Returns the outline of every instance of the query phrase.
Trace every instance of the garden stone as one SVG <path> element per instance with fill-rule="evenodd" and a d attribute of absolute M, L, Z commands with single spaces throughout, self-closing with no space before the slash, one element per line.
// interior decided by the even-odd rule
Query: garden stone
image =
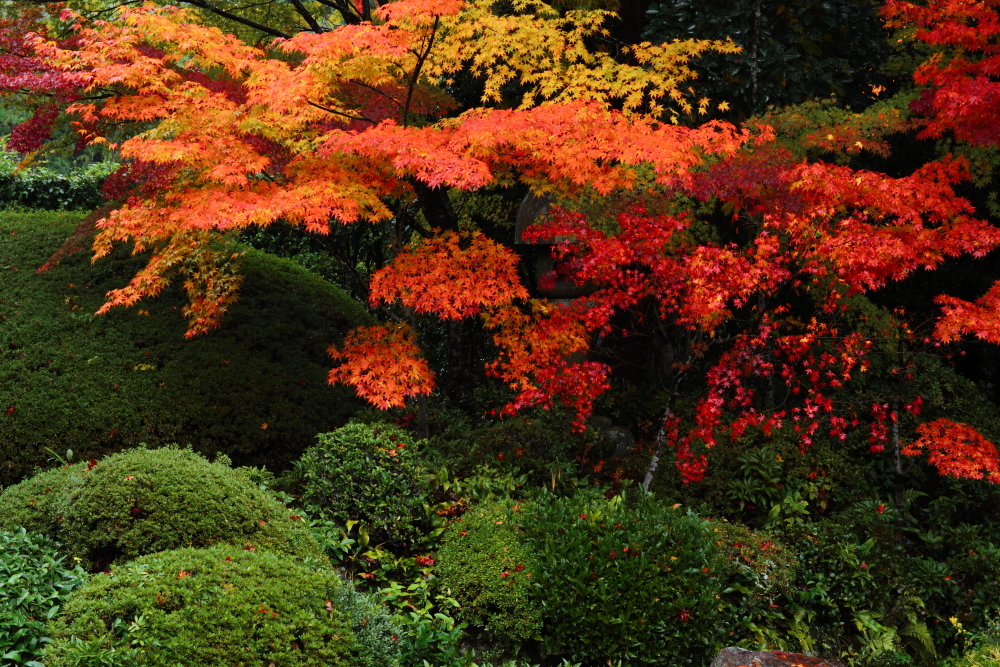
<path fill-rule="evenodd" d="M 634 442 L 634 438 L 631 432 L 626 428 L 619 426 L 613 426 L 605 430 L 605 434 L 615 447 L 614 459 L 618 459 L 631 452 Z"/>
<path fill-rule="evenodd" d="M 709 667 L 842 667 L 838 662 L 817 657 L 809 656 L 799 653 L 791 653 L 779 651 L 753 651 L 737 647 L 728 647 L 721 650 Z"/>

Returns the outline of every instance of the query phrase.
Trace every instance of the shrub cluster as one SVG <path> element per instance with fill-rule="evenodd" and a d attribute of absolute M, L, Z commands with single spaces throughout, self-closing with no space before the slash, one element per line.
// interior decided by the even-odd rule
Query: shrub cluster
<path fill-rule="evenodd" d="M 539 572 L 538 563 L 530 548 L 524 544 L 519 530 L 521 506 L 516 504 L 513 509 L 501 502 L 475 507 L 450 526 L 438 554 L 440 564 L 437 570 L 441 586 L 460 603 L 463 620 L 474 626 L 485 628 L 495 639 L 519 641 L 535 637 L 541 628 L 541 612 L 533 593 Z"/>
<path fill-rule="evenodd" d="M 308 449 L 289 474 L 289 480 L 301 491 L 300 504 L 314 516 L 342 527 L 349 522 L 358 522 L 366 526 L 371 539 L 378 542 L 410 540 L 417 535 L 417 523 L 423 516 L 424 497 L 421 489 L 413 439 L 407 432 L 393 425 L 378 424 L 350 424 L 332 432 L 320 434 L 316 445 Z"/>
<path fill-rule="evenodd" d="M 541 504 L 525 518 L 526 539 L 539 561 L 538 589 L 543 593 L 539 601 L 546 620 L 543 644 L 548 652 L 593 664 L 620 661 L 633 664 L 702 664 L 711 661 L 711 654 L 726 639 L 726 604 L 719 598 L 725 587 L 724 561 L 715 547 L 708 521 L 647 496 L 628 503 L 620 495 L 611 498 L 579 496 Z"/>
<path fill-rule="evenodd" d="M 493 646 L 510 646 L 534 639 L 542 653 L 586 664 L 707 664 L 721 644 L 740 640 L 733 636 L 752 608 L 766 607 L 788 587 L 795 569 L 795 555 L 771 536 L 710 521 L 646 495 L 627 502 L 623 496 L 606 498 L 586 491 L 567 498 L 545 497 L 534 502 L 495 502 L 474 506 L 447 528 L 436 569 L 441 589 L 461 603 L 460 620 L 485 631 Z M 756 553 L 762 544 L 765 554 Z"/>
<path fill-rule="evenodd" d="M 165 448 L 153 450 L 134 449 L 92 462 L 49 471 L 0 493 L 0 527 L 8 528 L 20 525 L 64 540 L 71 554 L 84 559 L 99 571 L 118 561 L 156 552 L 188 546 L 201 547 L 224 543 L 247 549 L 264 549 L 294 555 L 301 559 L 320 559 L 321 551 L 302 520 L 239 473 L 220 462 L 210 462 L 192 451 Z"/>
<path fill-rule="evenodd" d="M 391 667 L 398 663 L 398 648 L 384 610 L 351 592 L 332 570 L 306 568 L 278 554 L 219 545 L 205 549 L 185 548 L 140 558 L 103 575 L 96 575 L 69 600 L 63 613 L 50 625 L 52 640 L 44 655 L 46 667 L 70 667 L 102 661 L 146 666 L 198 665 L 202 667 L 229 667 L 234 664 L 282 667 Z"/>
<path fill-rule="evenodd" d="M 20 155 L 4 153 L 0 155 L 0 208 L 10 209 L 77 210 L 91 210 L 105 201 L 101 191 L 104 180 L 120 165 L 111 162 L 95 163 L 67 175 L 61 174 L 42 167 L 33 167 L 17 170 Z"/>
<path fill-rule="evenodd" d="M 326 382 L 330 363 L 326 349 L 352 327 L 369 319 L 364 309 L 338 289 L 290 262 L 247 249 L 241 260 L 244 277 L 240 295 L 220 329 L 192 340 L 184 339 L 183 291 L 175 286 L 135 309 L 117 309 L 105 316 L 93 317 L 108 290 L 125 285 L 146 258 L 131 258 L 126 248 L 91 265 L 89 251 L 71 255 L 41 275 L 35 272 L 72 232 L 79 216 L 55 213 L 4 213 L 0 215 L 0 461 L 0 485 L 19 481 L 50 460 L 50 449 L 62 456 L 68 448 L 82 461 L 144 442 L 155 445 L 176 442 L 207 454 L 224 453 L 240 464 L 285 466 L 312 443 L 316 433 L 329 431 L 344 424 L 358 405 L 352 391 Z"/>
<path fill-rule="evenodd" d="M 66 556 L 60 553 L 56 543 L 47 537 L 30 533 L 22 529 L 0 532 L 0 657 L 0 662 L 26 664 L 36 661 L 44 645 L 46 622 L 56 616 L 71 593 L 86 581 L 86 574 L 78 565 L 71 567 L 66 563 Z"/>

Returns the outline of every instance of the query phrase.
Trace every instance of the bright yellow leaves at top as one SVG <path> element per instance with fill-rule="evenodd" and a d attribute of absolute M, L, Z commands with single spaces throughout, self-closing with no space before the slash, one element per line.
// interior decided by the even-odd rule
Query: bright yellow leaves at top
<path fill-rule="evenodd" d="M 585 43 L 588 39 L 609 34 L 603 26 L 612 14 L 602 10 L 572 10 L 562 14 L 541 0 L 513 0 L 511 13 L 496 14 L 492 0 L 469 0 L 459 14 L 442 21 L 438 47 L 429 59 L 426 71 L 431 76 L 449 76 L 467 67 L 484 82 L 483 101 L 524 109 L 548 102 L 591 101 L 607 104 L 619 102 L 626 113 L 641 111 L 656 117 L 665 111 L 663 100 L 670 100 L 687 114 L 693 110 L 679 86 L 697 76 L 689 65 L 691 59 L 708 51 L 737 52 L 740 48 L 731 41 L 688 40 L 656 45 L 645 43 L 626 48 L 618 59 L 612 54 L 590 50 Z M 513 80 L 528 88 L 519 99 L 505 99 L 504 86 Z M 639 66 L 621 63 L 630 56 Z"/>

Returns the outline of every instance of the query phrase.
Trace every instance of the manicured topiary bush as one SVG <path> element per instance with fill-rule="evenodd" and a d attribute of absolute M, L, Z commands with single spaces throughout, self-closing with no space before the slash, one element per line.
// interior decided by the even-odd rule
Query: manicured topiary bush
<path fill-rule="evenodd" d="M 392 626 L 381 607 L 361 604 L 334 572 L 326 569 L 308 569 L 279 554 L 222 546 L 203 549 L 187 548 L 146 556 L 114 569 L 111 573 L 96 575 L 73 595 L 48 628 L 53 641 L 44 652 L 45 667 L 68 667 L 86 663 L 85 656 L 103 655 L 101 664 L 130 664 L 142 667 L 173 667 L 177 665 L 271 667 L 391 667 L 398 663 L 398 644 L 392 639 Z"/>
<path fill-rule="evenodd" d="M 350 424 L 332 432 L 319 435 L 317 444 L 309 449 L 290 472 L 289 479 L 301 493 L 300 502 L 313 516 L 342 525 L 350 521 L 357 521 L 367 526 L 372 539 L 378 541 L 404 541 L 416 535 L 415 523 L 423 516 L 423 501 L 412 436 L 395 425 L 378 424 Z"/>
<path fill-rule="evenodd" d="M 24 528 L 30 531 L 54 537 L 60 533 L 60 515 L 59 504 L 72 487 L 79 485 L 90 469 L 89 463 L 80 463 L 73 465 L 67 464 L 38 474 L 3 490 L 0 494 L 0 529 Z"/>
<path fill-rule="evenodd" d="M 25 664 L 37 659 L 44 644 L 46 621 L 56 615 L 72 591 L 86 582 L 86 573 L 77 565 L 68 565 L 66 556 L 60 552 L 56 543 L 49 538 L 20 529 L 12 531 L 0 531 L 0 664 Z"/>
<path fill-rule="evenodd" d="M 531 550 L 521 542 L 521 534 L 518 528 L 522 506 L 516 504 L 512 510 L 503 502 L 474 507 L 449 527 L 445 534 L 444 543 L 437 554 L 438 565 L 436 571 L 442 588 L 461 604 L 461 619 L 473 626 L 484 628 L 499 641 L 518 641 L 533 638 L 541 627 L 540 608 L 534 594 L 533 576 L 537 582 L 538 565 Z"/>
<path fill-rule="evenodd" d="M 728 639 L 728 606 L 721 598 L 726 578 L 720 575 L 724 560 L 716 550 L 709 522 L 648 496 L 627 503 L 619 495 L 612 498 L 582 496 L 539 503 L 532 512 L 523 513 L 527 543 L 538 559 L 537 585 L 544 621 L 543 642 L 546 652 L 589 664 L 654 664 L 698 665 L 710 663 L 713 652 Z"/>
<path fill-rule="evenodd" d="M 163 448 L 154 450 L 134 449 L 91 463 L 59 469 L 39 476 L 46 484 L 31 481 L 0 494 L 0 526 L 7 527 L 28 520 L 36 530 L 48 525 L 52 536 L 64 539 L 72 555 L 84 559 L 97 569 L 144 554 L 188 546 L 201 547 L 223 542 L 249 549 L 271 550 L 304 558 L 321 559 L 319 547 L 300 518 L 223 462 L 211 462 L 188 450 Z M 34 516 L 24 509 L 35 498 L 42 498 L 49 517 Z M 57 482 L 53 487 L 46 486 L 51 479 Z M 43 488 L 53 488 L 48 495 Z"/>
<path fill-rule="evenodd" d="M 340 290 L 291 262 L 240 246 L 243 280 L 239 297 L 219 329 L 187 341 L 183 291 L 177 285 L 132 309 L 116 309 L 105 316 L 93 317 L 108 290 L 125 285 L 146 259 L 130 257 L 127 247 L 92 264 L 89 250 L 70 255 L 49 271 L 35 272 L 73 231 L 82 216 L 56 213 L 0 213 L 0 461 L 0 485 L 15 483 L 50 461 L 49 448 L 61 455 L 70 448 L 81 461 L 139 444 L 177 443 L 207 454 L 225 453 L 240 465 L 267 465 L 277 469 L 298 457 L 314 441 L 315 433 L 331 431 L 345 423 L 358 404 L 352 391 L 326 382 L 330 364 L 327 347 L 339 341 L 345 331 L 369 319 L 363 308 Z"/>

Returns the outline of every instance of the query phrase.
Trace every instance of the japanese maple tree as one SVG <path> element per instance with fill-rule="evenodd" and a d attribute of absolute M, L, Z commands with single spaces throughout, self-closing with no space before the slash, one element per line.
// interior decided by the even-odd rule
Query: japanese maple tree
<path fill-rule="evenodd" d="M 396 259 L 374 276 L 370 300 L 445 319 L 481 317 L 500 353 L 488 369 L 515 392 L 506 412 L 559 401 L 574 408 L 581 426 L 597 396 L 608 387 L 608 365 L 584 358 L 593 337 L 611 331 L 615 315 L 642 302 L 654 302 L 661 318 L 699 334 L 694 356 L 723 340 L 726 348 L 707 375 L 708 392 L 698 403 L 695 427 L 684 435 L 671 418 L 665 427 L 686 479 L 698 479 L 708 461 L 698 447 L 711 447 L 723 432 L 735 437 L 750 426 L 771 429 L 791 418 L 806 447 L 820 430 L 841 439 L 848 425 L 827 396 L 864 364 L 865 338 L 823 321 L 847 309 L 848 298 L 962 254 L 981 256 L 1000 245 L 1000 231 L 980 219 L 952 187 L 969 176 L 964 159 L 948 156 L 899 178 L 820 161 L 802 161 L 775 141 L 773 128 L 676 122 L 710 105 L 686 92 L 690 58 L 711 49 L 733 50 L 732 43 L 695 41 L 630 47 L 627 62 L 587 48 L 587 37 L 600 33 L 605 12 L 573 10 L 563 14 L 536 0 L 520 0 L 504 15 L 481 0 L 404 0 L 379 7 L 372 20 L 292 37 L 260 50 L 195 21 L 184 11 L 146 6 L 123 9 L 117 21 L 84 23 L 69 47 L 37 38 L 32 46 L 48 65 L 72 74 L 94 98 L 69 107 L 94 142 L 103 123 L 142 122 L 150 128 L 120 144 L 122 156 L 156 165 L 163 171 L 159 187 L 138 194 L 100 223 L 95 248 L 98 258 L 120 241 L 151 252 L 149 262 L 127 286 L 111 292 L 101 312 L 155 295 L 179 275 L 189 296 L 190 336 L 216 326 L 237 293 L 240 274 L 225 234 L 282 221 L 321 235 L 337 224 L 365 224 L 422 214 L 413 224 L 419 238 L 398 240 Z M 533 239 L 556 243 L 561 278 L 595 286 L 594 294 L 565 306 L 529 298 L 511 249 L 474 231 L 446 227 L 447 190 L 519 183 L 565 204 L 527 234 Z M 434 390 L 434 378 L 404 317 L 397 322 L 357 330 L 332 354 L 342 362 L 330 374 L 382 408 Z M 793 413 L 774 413 L 759 400 L 752 377 L 767 377 L 790 386 L 798 401 Z M 697 232 L 699 204 L 727 211 L 739 240 L 707 240 Z M 463 71 L 481 82 L 483 106 L 459 112 L 448 86 Z M 992 476 L 988 454 L 936 455 L 948 473 Z M 624 194 L 631 204 L 598 225 L 573 203 Z M 959 438 L 966 448 L 989 449 L 972 435 L 935 422 L 912 447 L 938 452 L 927 438 Z M 805 326 L 786 317 L 788 293 L 803 294 L 818 304 L 817 318 Z M 824 142 L 844 143 L 833 127 Z M 947 340 L 951 325 L 946 317 L 938 333 Z"/>

